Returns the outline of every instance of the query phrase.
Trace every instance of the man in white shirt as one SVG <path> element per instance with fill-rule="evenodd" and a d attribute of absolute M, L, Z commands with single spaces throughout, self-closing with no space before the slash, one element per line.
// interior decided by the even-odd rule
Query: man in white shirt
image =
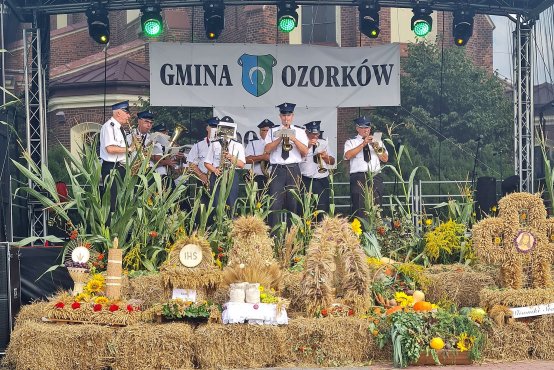
<path fill-rule="evenodd" d="M 243 168 L 245 164 L 245 153 L 243 145 L 233 138 L 217 137 L 212 142 L 208 150 L 204 163 L 210 174 L 210 187 L 214 196 L 214 206 L 217 204 L 221 187 L 221 184 L 217 185 L 217 178 L 221 176 L 224 172 L 233 170 L 233 179 L 229 191 L 229 195 L 226 200 L 226 204 L 232 209 L 239 195 L 239 179 L 237 169 Z M 236 134 L 236 125 L 231 117 L 225 115 L 220 121 L 218 126 L 233 127 Z M 223 145 L 227 145 L 227 151 L 223 151 Z"/>
<path fill-rule="evenodd" d="M 280 113 L 281 125 L 270 129 L 268 134 L 265 139 L 265 152 L 269 155 L 272 168 L 270 186 L 270 194 L 273 198 L 269 220 L 269 224 L 273 227 L 279 222 L 280 216 L 277 212 L 284 210 L 291 212 L 296 213 L 298 205 L 296 200 L 289 190 L 296 188 L 299 192 L 301 181 L 301 176 L 299 164 L 302 160 L 302 157 L 307 155 L 308 151 L 308 139 L 304 129 L 300 127 L 292 125 L 294 117 L 294 112 L 295 104 L 289 103 L 283 103 L 277 106 Z M 291 133 L 284 137 L 281 134 L 283 129 Z M 290 226 L 291 217 L 287 217 L 287 224 Z"/>
<path fill-rule="evenodd" d="M 350 161 L 350 190 L 352 209 L 352 215 L 359 218 L 364 218 L 364 189 L 366 185 L 372 190 L 374 204 L 381 206 L 383 191 L 383 179 L 380 173 L 381 169 L 381 163 L 386 163 L 388 160 L 388 153 L 385 148 L 379 155 L 374 149 L 373 136 L 371 133 L 370 121 L 364 116 L 355 119 L 357 136 L 345 142 L 344 151 L 344 159 Z M 375 144 L 384 148 L 384 144 L 380 142 Z"/>
<path fill-rule="evenodd" d="M 211 144 L 211 130 L 215 130 L 219 122 L 219 117 L 211 117 L 206 122 L 206 128 L 207 136 L 201 140 L 194 144 L 190 151 L 187 159 L 189 166 L 195 174 L 201 183 L 205 186 L 209 186 L 208 170 L 205 166 L 204 162 L 210 146 Z"/>
<path fill-rule="evenodd" d="M 269 171 L 269 154 L 265 152 L 265 140 L 270 128 L 274 126 L 273 122 L 268 119 L 264 119 L 261 123 L 258 124 L 260 138 L 252 140 L 247 144 L 245 149 L 246 163 L 252 165 L 251 172 L 254 176 L 254 180 L 258 186 L 258 191 L 262 191 L 267 186 Z"/>
<path fill-rule="evenodd" d="M 304 187 L 306 192 L 310 191 L 318 196 L 317 210 L 329 213 L 330 193 L 329 171 L 335 164 L 335 158 L 329 147 L 327 140 L 320 138 L 322 132 L 320 128 L 321 121 L 313 121 L 305 124 L 306 132 L 308 139 L 308 155 L 304 157 L 300 165 Z M 321 221 L 324 215 L 323 213 L 318 213 L 317 217 L 317 221 Z"/>
<path fill-rule="evenodd" d="M 103 125 L 100 132 L 100 158 L 102 163 L 101 168 L 102 181 L 105 184 L 109 174 L 113 170 L 117 171 L 122 179 L 125 175 L 125 162 L 128 154 L 134 151 L 134 147 L 126 144 L 126 136 L 124 131 L 129 129 L 129 124 L 130 114 L 128 101 L 124 101 L 112 105 L 112 117 L 106 122 Z M 110 211 L 114 212 L 117 194 L 117 182 L 113 181 L 110 188 Z"/>

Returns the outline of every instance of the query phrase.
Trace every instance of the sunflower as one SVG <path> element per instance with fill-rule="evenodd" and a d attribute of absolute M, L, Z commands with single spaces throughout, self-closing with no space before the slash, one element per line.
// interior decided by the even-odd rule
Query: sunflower
<path fill-rule="evenodd" d="M 352 221 L 351 226 L 351 227 L 353 231 L 356 235 L 361 235 L 362 233 L 361 225 L 360 221 L 356 218 Z"/>
<path fill-rule="evenodd" d="M 96 293 L 102 290 L 103 286 L 103 282 L 99 280 L 93 279 L 92 279 L 87 283 L 86 287 L 86 291 L 92 293 Z"/>
<path fill-rule="evenodd" d="M 109 299 L 107 297 L 103 296 L 99 296 L 94 299 L 95 304 L 105 304 L 109 302 Z"/>
<path fill-rule="evenodd" d="M 473 346 L 475 340 L 475 336 L 470 336 L 465 332 L 464 332 L 457 338 L 459 339 L 457 343 L 457 348 L 462 352 L 470 350 Z"/>
<path fill-rule="evenodd" d="M 90 296 L 88 294 L 84 293 L 80 293 L 75 296 L 75 301 L 78 302 L 85 302 L 89 300 L 90 298 Z"/>

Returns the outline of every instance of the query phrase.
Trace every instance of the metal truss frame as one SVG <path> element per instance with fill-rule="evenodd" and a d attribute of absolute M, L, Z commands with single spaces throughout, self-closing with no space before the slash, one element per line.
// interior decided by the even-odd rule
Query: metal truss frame
<path fill-rule="evenodd" d="M 533 76 L 532 69 L 533 65 L 534 39 L 534 20 L 526 20 L 518 17 L 516 21 L 516 28 L 513 34 L 514 40 L 513 44 L 514 72 L 514 154 L 515 173 L 519 176 L 520 191 L 534 193 L 534 123 L 533 100 Z"/>
<path fill-rule="evenodd" d="M 27 134 L 27 152 L 31 159 L 32 163 L 40 169 L 47 162 L 46 149 L 46 110 L 45 77 L 42 61 L 41 38 L 41 30 L 38 28 L 29 28 L 23 30 L 23 38 L 25 89 L 25 103 Z M 47 234 L 47 212 L 38 201 L 28 198 L 28 208 L 30 224 L 30 235 L 36 237 L 45 237 Z M 33 181 L 29 179 L 28 184 L 30 188 L 41 191 Z M 27 166 L 31 169 L 31 163 Z"/>

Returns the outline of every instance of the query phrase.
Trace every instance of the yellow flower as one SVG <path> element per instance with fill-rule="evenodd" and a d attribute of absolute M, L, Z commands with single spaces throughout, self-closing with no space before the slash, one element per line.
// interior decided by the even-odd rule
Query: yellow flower
<path fill-rule="evenodd" d="M 501 237 L 497 236 L 494 239 L 494 244 L 496 245 L 500 245 L 502 240 Z"/>
<path fill-rule="evenodd" d="M 86 288 L 85 288 L 87 292 L 93 293 L 97 293 L 98 292 L 102 289 L 103 285 L 104 284 L 100 281 L 95 279 L 92 279 L 87 283 Z"/>
<path fill-rule="evenodd" d="M 90 296 L 88 294 L 84 293 L 80 293 L 75 297 L 75 301 L 80 302 L 85 302 L 89 300 L 90 298 Z"/>
<path fill-rule="evenodd" d="M 95 280 L 101 282 L 103 284 L 105 280 L 104 276 L 102 274 L 98 273 L 92 276 L 91 280 Z"/>
<path fill-rule="evenodd" d="M 152 206 L 153 205 L 153 201 L 151 197 L 149 199 L 148 197 L 147 204 L 148 206 Z"/>
<path fill-rule="evenodd" d="M 267 294 L 263 293 L 261 293 L 260 296 L 261 299 L 265 299 L 267 296 Z"/>
<path fill-rule="evenodd" d="M 262 206 L 263 205 L 259 202 L 257 202 L 256 207 L 258 209 L 260 209 Z"/>
<path fill-rule="evenodd" d="M 494 204 L 491 208 L 492 213 L 493 212 L 496 212 L 497 210 L 496 204 L 495 206 Z"/>
<path fill-rule="evenodd" d="M 356 235 L 361 235 L 362 233 L 361 225 L 360 221 L 356 218 L 352 221 L 351 226 L 351 227 L 353 231 Z"/>
<path fill-rule="evenodd" d="M 369 266 L 373 268 L 377 268 L 381 266 L 382 264 L 381 260 L 377 258 L 373 257 L 367 257 L 367 262 Z"/>
<path fill-rule="evenodd" d="M 474 336 L 469 337 L 467 333 L 465 332 L 461 334 L 460 333 L 459 339 L 457 343 L 457 348 L 462 352 L 470 350 L 473 346 L 475 340 Z"/>
<path fill-rule="evenodd" d="M 310 226 L 311 225 L 311 221 L 307 220 L 306 223 L 307 226 Z"/>
<path fill-rule="evenodd" d="M 426 219 L 425 222 L 426 225 L 429 226 L 431 225 L 433 221 L 431 220 L 433 219 Z"/>
<path fill-rule="evenodd" d="M 105 304 L 109 302 L 109 299 L 107 297 L 103 296 L 99 296 L 95 298 L 94 301 L 97 304 Z"/>
<path fill-rule="evenodd" d="M 413 296 L 408 296 L 406 293 L 402 292 L 396 292 L 394 296 L 395 299 L 398 304 L 402 307 L 412 306 L 414 302 Z"/>
<path fill-rule="evenodd" d="M 260 293 L 264 292 L 264 288 L 261 284 L 258 289 L 260 292 Z"/>
<path fill-rule="evenodd" d="M 216 258 L 215 263 L 220 269 L 222 269 L 222 261 L 218 259 L 217 260 Z"/>

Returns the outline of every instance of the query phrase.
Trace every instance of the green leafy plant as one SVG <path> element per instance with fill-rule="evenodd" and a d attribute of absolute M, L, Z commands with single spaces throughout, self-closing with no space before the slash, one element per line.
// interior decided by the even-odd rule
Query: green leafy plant
<path fill-rule="evenodd" d="M 205 301 L 196 303 L 188 301 L 184 301 L 180 299 L 173 299 L 161 305 L 161 314 L 164 318 L 172 320 L 181 319 L 188 319 L 186 318 L 195 319 L 199 318 L 204 319 L 208 319 L 210 316 L 210 312 L 212 305 L 211 303 Z"/>

